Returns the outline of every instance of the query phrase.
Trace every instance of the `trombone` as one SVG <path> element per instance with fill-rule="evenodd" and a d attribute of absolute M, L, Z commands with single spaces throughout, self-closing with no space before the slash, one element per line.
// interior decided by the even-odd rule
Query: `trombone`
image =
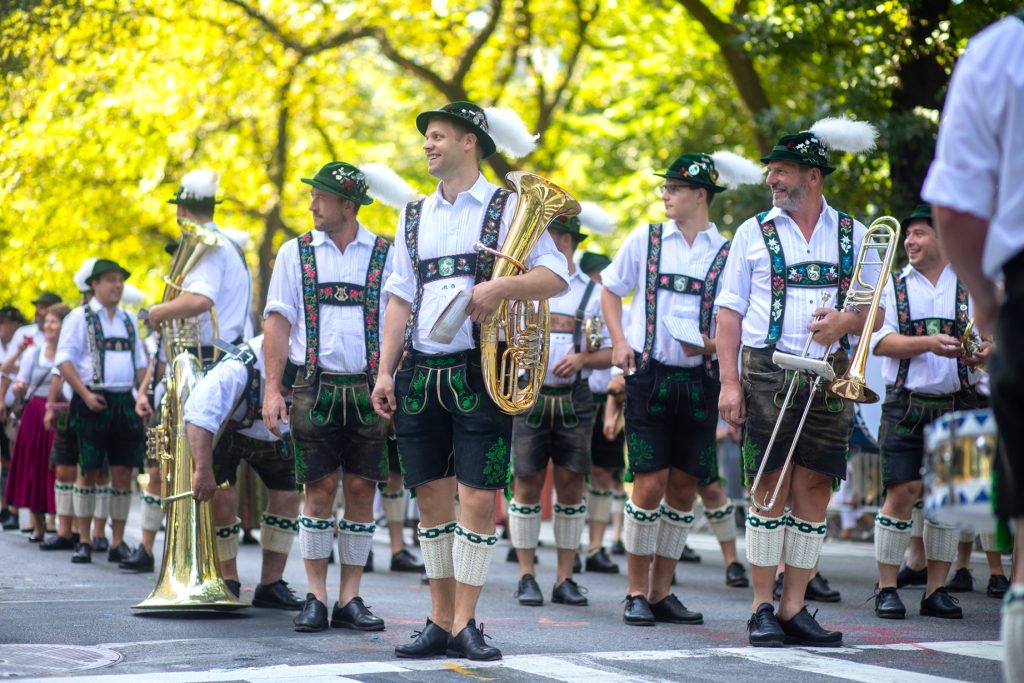
<path fill-rule="evenodd" d="M 751 501 L 754 507 L 763 512 L 769 511 L 775 506 L 816 392 L 822 380 L 829 382 L 828 391 L 842 398 L 861 403 L 873 403 L 879 400 L 879 395 L 867 387 L 864 379 L 867 357 L 882 294 L 894 261 L 900 230 L 900 223 L 890 216 L 882 216 L 872 223 L 865 234 L 852 275 L 852 285 L 847 294 L 843 307 L 848 310 L 868 303 L 868 311 L 856 352 L 846 375 L 838 379 L 827 361 L 829 348 L 821 360 L 806 358 L 815 333 L 808 334 L 801 356 L 797 356 L 776 351 L 772 359 L 775 364 L 794 373 L 760 466 L 751 487 Z M 801 373 L 815 374 L 802 415 L 791 442 L 789 451 L 780 471 L 778 480 L 770 499 L 766 494 L 763 501 L 758 500 L 757 491 L 786 412 L 799 384 Z M 864 267 L 880 266 L 877 280 L 874 284 L 864 281 Z M 820 306 L 826 305 L 831 298 L 831 294 L 825 293 Z M 878 252 L 881 256 L 872 257 L 869 252 Z"/>

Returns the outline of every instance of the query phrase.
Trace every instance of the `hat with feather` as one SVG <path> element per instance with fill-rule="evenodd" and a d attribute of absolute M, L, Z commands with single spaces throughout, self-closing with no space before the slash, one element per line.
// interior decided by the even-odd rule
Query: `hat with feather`
<path fill-rule="evenodd" d="M 302 178 L 302 182 L 361 205 L 370 205 L 375 197 L 388 206 L 401 207 L 417 197 L 418 193 L 409 184 L 390 168 L 381 164 L 367 164 L 360 168 L 346 162 L 332 161 L 322 167 L 313 178 Z"/>
<path fill-rule="evenodd" d="M 739 185 L 760 183 L 763 178 L 761 167 L 739 155 L 726 151 L 720 151 L 712 154 L 696 153 L 683 154 L 676 158 L 664 173 L 655 173 L 656 176 L 677 180 L 693 186 L 705 188 L 714 194 Z"/>
<path fill-rule="evenodd" d="M 796 134 L 783 136 L 767 155 L 761 158 L 762 163 L 766 164 L 771 161 L 788 161 L 821 169 L 826 176 L 836 169 L 829 165 L 830 152 L 834 150 L 852 153 L 866 152 L 873 150 L 878 133 L 875 127 L 867 122 L 853 120 L 845 117 L 830 117 L 819 120 L 808 129 Z"/>
<path fill-rule="evenodd" d="M 417 128 L 424 137 L 430 120 L 436 118 L 444 118 L 455 122 L 477 135 L 485 159 L 499 150 L 513 158 L 523 158 L 535 149 L 538 136 L 530 133 L 517 113 L 509 109 L 491 107 L 483 108 L 474 103 L 466 101 L 456 101 L 445 105 L 439 109 L 420 113 L 416 119 Z"/>
<path fill-rule="evenodd" d="M 212 171 L 204 169 L 189 171 L 183 177 L 180 185 L 174 196 L 167 203 L 199 208 L 211 209 L 222 201 L 215 199 L 220 175 Z"/>

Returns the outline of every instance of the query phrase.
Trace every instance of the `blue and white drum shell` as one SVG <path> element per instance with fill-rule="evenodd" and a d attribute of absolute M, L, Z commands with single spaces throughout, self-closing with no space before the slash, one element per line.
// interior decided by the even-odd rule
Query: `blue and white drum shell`
<path fill-rule="evenodd" d="M 992 507 L 992 479 L 997 439 L 996 423 L 991 409 L 952 412 L 940 417 L 925 428 L 925 456 L 922 470 L 924 489 L 924 514 L 931 522 L 972 530 L 983 530 L 991 528 L 994 522 Z"/>

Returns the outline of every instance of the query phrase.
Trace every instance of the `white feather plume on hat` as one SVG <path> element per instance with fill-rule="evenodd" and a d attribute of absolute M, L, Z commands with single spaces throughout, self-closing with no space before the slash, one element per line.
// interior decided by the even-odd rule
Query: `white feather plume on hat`
<path fill-rule="evenodd" d="M 123 305 L 134 306 L 142 304 L 145 300 L 145 296 L 142 291 L 132 284 L 125 283 L 123 289 L 122 295 L 120 303 Z"/>
<path fill-rule="evenodd" d="M 368 194 L 377 199 L 386 205 L 397 208 L 401 208 L 418 197 L 419 193 L 404 179 L 393 170 L 384 164 L 370 163 L 358 167 L 366 179 Z"/>
<path fill-rule="evenodd" d="M 242 250 L 246 250 L 250 245 L 252 241 L 250 234 L 244 231 L 236 229 L 222 227 L 218 226 L 218 230 L 238 245 Z"/>
<path fill-rule="evenodd" d="M 539 135 L 530 133 L 525 124 L 516 112 L 510 109 L 492 107 L 484 108 L 488 126 L 487 131 L 498 149 L 514 158 L 522 158 L 534 151 Z"/>
<path fill-rule="evenodd" d="M 215 197 L 219 180 L 219 175 L 213 171 L 206 169 L 197 169 L 187 173 L 182 177 L 181 184 L 182 195 L 192 199 L 211 199 Z"/>
<path fill-rule="evenodd" d="M 85 293 L 91 291 L 90 285 L 86 283 L 86 279 L 90 276 L 97 259 L 96 257 L 89 257 L 84 260 L 77 271 L 73 274 L 73 280 L 79 292 Z"/>
<path fill-rule="evenodd" d="M 874 149 L 878 132 L 874 125 L 867 122 L 854 120 L 845 116 L 824 118 L 814 123 L 809 130 L 820 139 L 829 150 L 837 150 L 852 153 L 868 152 Z"/>
<path fill-rule="evenodd" d="M 732 152 L 726 151 L 719 151 L 710 155 L 714 162 L 718 174 L 718 181 L 726 187 L 733 188 L 739 185 L 756 184 L 762 183 L 764 179 L 763 166 Z"/>
<path fill-rule="evenodd" d="M 581 211 L 578 217 L 583 227 L 595 234 L 609 234 L 615 230 L 615 222 L 598 204 L 591 202 L 585 201 L 580 203 L 581 207 Z"/>

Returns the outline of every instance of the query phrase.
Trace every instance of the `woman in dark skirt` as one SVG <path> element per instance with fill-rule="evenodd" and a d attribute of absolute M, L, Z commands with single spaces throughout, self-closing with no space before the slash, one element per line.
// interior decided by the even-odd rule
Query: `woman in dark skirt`
<path fill-rule="evenodd" d="M 54 432 L 44 428 L 44 417 L 51 381 L 60 381 L 52 373 L 57 344 L 63 319 L 70 310 L 66 304 L 56 304 L 47 310 L 44 325 L 45 344 L 24 355 L 14 390 L 15 394 L 26 400 L 12 454 L 11 471 L 4 496 L 15 506 L 30 509 L 32 518 L 31 542 L 42 542 L 45 532 L 45 515 L 55 513 L 54 488 L 54 474 L 50 467 L 49 456 L 54 441 Z"/>

